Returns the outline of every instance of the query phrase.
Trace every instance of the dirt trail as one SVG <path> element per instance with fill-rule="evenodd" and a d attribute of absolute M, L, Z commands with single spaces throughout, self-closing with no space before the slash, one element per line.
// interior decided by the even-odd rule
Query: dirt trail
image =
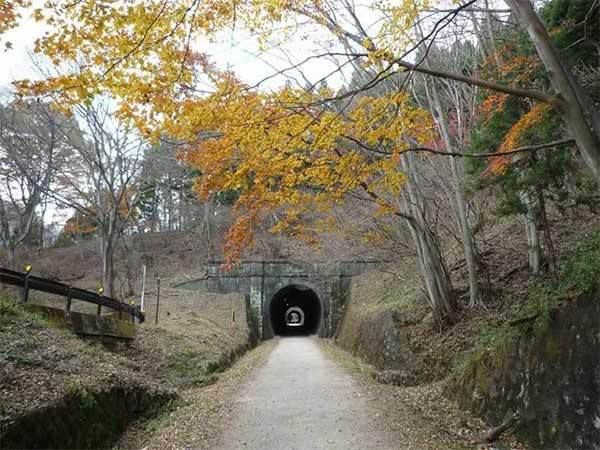
<path fill-rule="evenodd" d="M 341 450 L 443 450 L 491 449 L 496 447 L 474 445 L 486 429 L 486 425 L 443 397 L 443 384 L 438 383 L 413 387 L 402 387 L 378 383 L 372 377 L 372 369 L 328 341 L 316 338 L 297 337 L 270 339 L 246 354 L 233 367 L 221 374 L 217 383 L 183 391 L 181 404 L 149 422 L 142 422 L 128 431 L 116 448 L 121 449 L 172 450 L 184 449 L 221 450 L 318 450 L 322 449 Z M 500 448 L 513 449 L 522 447 L 508 443 Z"/>
<path fill-rule="evenodd" d="M 254 372 L 231 407 L 236 411 L 221 438 L 218 448 L 222 450 L 241 449 L 274 450 L 331 449 L 364 450 L 373 449 L 384 450 L 397 448 L 391 432 L 385 429 L 375 410 L 364 396 L 361 386 L 345 371 L 325 356 L 315 338 L 296 337 L 280 339 L 277 343 L 264 366 Z"/>

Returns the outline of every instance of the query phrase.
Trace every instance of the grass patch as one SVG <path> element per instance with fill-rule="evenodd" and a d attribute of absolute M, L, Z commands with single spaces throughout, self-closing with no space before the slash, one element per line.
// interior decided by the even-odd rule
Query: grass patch
<path fill-rule="evenodd" d="M 214 383 L 218 380 L 218 374 L 224 371 L 232 363 L 235 358 L 233 354 L 226 353 L 220 354 L 200 348 L 189 346 L 180 351 L 173 351 L 167 355 L 164 373 L 159 375 L 167 380 L 175 387 L 179 388 L 186 387 L 194 387 L 207 386 Z"/>
<path fill-rule="evenodd" d="M 176 411 L 189 405 L 191 402 L 179 399 L 175 399 L 168 402 L 168 404 L 162 409 L 160 414 L 150 418 L 142 419 L 144 432 L 155 432 L 165 428 L 177 421 L 177 416 Z"/>
<path fill-rule="evenodd" d="M 23 308 L 18 308 L 17 304 L 11 299 L 6 297 L 0 297 L 0 323 L 4 323 L 6 321 L 12 321 L 13 318 L 18 317 Z"/>
<path fill-rule="evenodd" d="M 78 400 L 79 404 L 82 409 L 93 409 L 96 405 L 96 401 L 93 394 L 91 393 L 89 389 L 85 387 L 79 379 L 75 378 L 68 380 L 65 384 L 65 391 L 67 395 L 73 398 Z"/>
<path fill-rule="evenodd" d="M 343 350 L 327 340 L 323 340 L 318 343 L 328 356 L 336 362 L 340 364 L 349 372 L 364 379 L 374 379 L 377 372 L 373 367 L 362 360 Z"/>
<path fill-rule="evenodd" d="M 187 386 L 202 386 L 214 382 L 214 372 L 220 369 L 220 365 L 217 361 L 217 355 L 213 353 L 188 347 L 182 350 L 168 354 L 165 369 L 164 377 L 168 379 L 173 385 L 178 387 Z"/>
<path fill-rule="evenodd" d="M 0 330 L 14 324 L 21 324 L 25 321 L 29 325 L 40 327 L 47 324 L 41 314 L 25 309 L 22 304 L 9 297 L 0 297 Z"/>
<path fill-rule="evenodd" d="M 413 325 L 420 322 L 426 316 L 429 311 L 422 299 L 422 292 L 418 283 L 412 280 L 401 282 L 396 280 L 394 284 L 386 286 L 378 292 L 374 292 L 374 301 L 369 303 L 363 313 L 375 313 L 386 310 L 392 312 L 394 320 L 401 325 Z"/>

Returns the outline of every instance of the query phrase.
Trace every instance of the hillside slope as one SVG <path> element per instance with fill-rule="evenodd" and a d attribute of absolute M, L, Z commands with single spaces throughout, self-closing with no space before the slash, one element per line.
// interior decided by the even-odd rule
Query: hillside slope
<path fill-rule="evenodd" d="M 485 246 L 485 261 L 491 288 L 485 307 L 469 308 L 460 296 L 466 286 L 464 266 L 459 259 L 451 263 L 450 268 L 458 298 L 460 317 L 457 323 L 440 327 L 433 322 L 418 275 L 408 261 L 401 265 L 390 265 L 377 272 L 368 273 L 354 279 L 351 294 L 336 340 L 340 346 L 376 366 L 379 380 L 409 389 L 449 396 L 488 420 L 495 427 L 516 412 L 521 414 L 514 433 L 534 448 L 588 448 L 596 438 L 596 427 L 587 419 L 597 414 L 594 401 L 598 387 L 593 377 L 600 367 L 586 352 L 598 353 L 597 326 L 584 318 L 597 309 L 597 290 L 600 285 L 600 225 L 596 217 L 590 215 L 585 221 L 580 217 L 553 223 L 557 268 L 540 277 L 531 277 L 527 271 L 527 257 L 520 226 L 507 221 L 493 231 L 504 239 Z M 584 415 L 570 414 L 565 403 L 581 405 Z M 423 398 L 438 402 L 435 395 L 424 394 Z M 566 388 L 569 392 L 568 399 L 561 397 Z"/>

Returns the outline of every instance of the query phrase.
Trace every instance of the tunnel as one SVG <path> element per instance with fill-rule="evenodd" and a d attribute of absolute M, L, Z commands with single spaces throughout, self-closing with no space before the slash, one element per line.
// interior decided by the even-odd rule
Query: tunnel
<path fill-rule="evenodd" d="M 273 297 L 270 303 L 270 319 L 273 333 L 280 336 L 301 335 L 310 335 L 318 332 L 321 321 L 322 309 L 320 300 L 316 293 L 311 289 L 307 287 L 299 285 L 289 285 L 277 292 Z"/>

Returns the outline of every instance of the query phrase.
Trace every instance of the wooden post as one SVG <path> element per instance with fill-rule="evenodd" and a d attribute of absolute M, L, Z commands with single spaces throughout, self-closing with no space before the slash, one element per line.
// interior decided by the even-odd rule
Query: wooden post
<path fill-rule="evenodd" d="M 32 267 L 29 263 L 25 267 L 25 275 L 23 293 L 23 303 L 27 303 L 28 302 L 29 290 L 29 280 Z"/>
<path fill-rule="evenodd" d="M 24 282 L 23 299 L 23 303 L 27 303 L 28 302 L 29 288 L 29 280 L 30 274 L 28 273 L 26 273 Z"/>
<path fill-rule="evenodd" d="M 71 305 L 72 301 L 72 288 L 73 287 L 69 286 L 68 293 L 66 301 L 65 310 L 66 313 L 70 312 Z"/>
<path fill-rule="evenodd" d="M 101 316 L 101 312 L 102 306 L 100 302 L 101 300 L 101 295 L 102 295 L 104 291 L 103 287 L 100 287 L 98 290 L 97 297 L 98 303 L 97 312 L 97 316 L 99 317 Z"/>
<path fill-rule="evenodd" d="M 159 307 L 160 295 L 160 279 L 157 275 L 156 279 L 157 293 L 156 305 L 155 324 L 159 323 L 158 322 Z"/>

